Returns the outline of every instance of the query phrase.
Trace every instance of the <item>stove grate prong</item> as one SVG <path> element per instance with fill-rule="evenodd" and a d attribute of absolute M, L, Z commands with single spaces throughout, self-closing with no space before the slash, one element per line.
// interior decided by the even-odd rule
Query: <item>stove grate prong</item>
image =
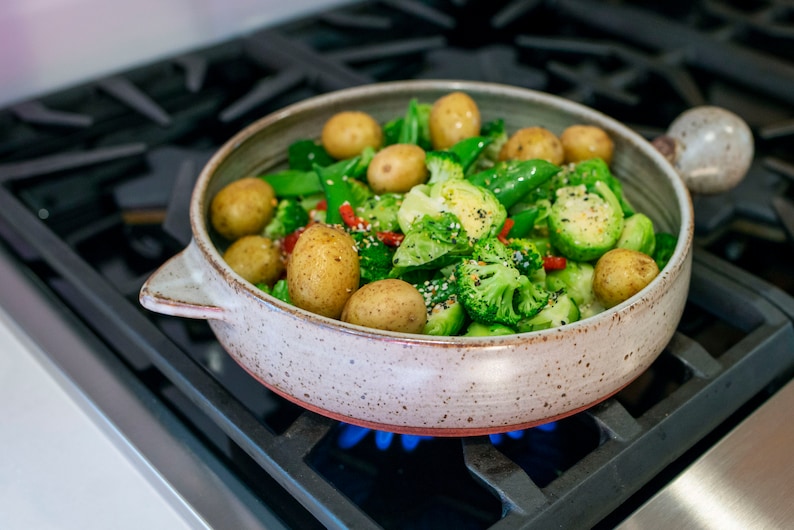
<path fill-rule="evenodd" d="M 90 127 L 93 123 L 93 118 L 87 115 L 50 109 L 41 102 L 33 100 L 19 103 L 8 109 L 19 119 L 27 123 L 34 124 L 73 127 Z"/>
<path fill-rule="evenodd" d="M 383 16 L 370 15 L 340 11 L 331 11 L 320 15 L 320 20 L 331 25 L 347 29 L 385 30 L 392 28 L 392 22 L 390 18 Z"/>
<path fill-rule="evenodd" d="M 175 58 L 174 62 L 180 66 L 185 70 L 185 87 L 192 93 L 196 93 L 200 91 L 205 81 L 208 65 L 207 59 L 198 55 L 189 54 Z"/>
<path fill-rule="evenodd" d="M 402 56 L 446 47 L 446 39 L 440 35 L 432 37 L 409 39 L 349 48 L 327 52 L 324 56 L 336 61 L 350 64 Z"/>
<path fill-rule="evenodd" d="M 448 29 L 452 29 L 456 27 L 456 21 L 454 17 L 436 9 L 424 3 L 413 0 L 381 0 L 381 3 L 392 7 L 399 10 L 427 21 L 438 26 Z"/>
<path fill-rule="evenodd" d="M 219 115 L 220 122 L 229 122 L 239 118 L 249 111 L 286 92 L 303 82 L 305 78 L 304 74 L 296 68 L 290 68 L 260 81 L 253 86 L 251 90 L 242 97 L 221 111 Z"/>
<path fill-rule="evenodd" d="M 149 119 L 164 127 L 171 125 L 171 118 L 164 109 L 127 79 L 119 76 L 113 76 L 101 80 L 96 83 L 98 87 L 118 100 Z"/>

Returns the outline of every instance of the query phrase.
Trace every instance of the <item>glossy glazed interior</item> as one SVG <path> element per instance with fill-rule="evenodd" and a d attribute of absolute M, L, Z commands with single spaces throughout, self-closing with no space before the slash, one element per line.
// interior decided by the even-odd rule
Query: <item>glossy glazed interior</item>
<path fill-rule="evenodd" d="M 605 399 L 633 380 L 653 362 L 673 334 L 686 302 L 691 264 L 692 214 L 688 192 L 672 167 L 648 142 L 604 115 L 560 98 L 515 87 L 480 83 L 437 81 L 412 81 L 360 87 L 311 99 L 259 120 L 230 140 L 203 169 L 190 204 L 194 238 L 192 267 L 208 296 L 224 315 L 209 321 L 222 345 L 250 373 L 268 387 L 307 408 L 344 421 L 397 432 L 457 436 L 500 432 L 540 423 L 571 414 Z M 612 169 L 620 177 L 634 206 L 652 218 L 659 229 L 679 234 L 679 244 L 668 266 L 646 289 L 628 301 L 597 316 L 553 330 L 493 338 L 433 337 L 382 332 L 341 323 L 283 304 L 248 284 L 226 266 L 218 249 L 226 243 L 208 230 L 207 215 L 210 198 L 232 180 L 284 166 L 287 146 L 297 139 L 317 138 L 325 119 L 340 110 L 365 110 L 382 122 L 402 114 L 412 96 L 428 103 L 453 90 L 464 90 L 477 101 L 485 121 L 502 117 L 509 132 L 530 125 L 543 125 L 558 134 L 572 123 L 593 123 L 605 128 L 617 144 Z"/>

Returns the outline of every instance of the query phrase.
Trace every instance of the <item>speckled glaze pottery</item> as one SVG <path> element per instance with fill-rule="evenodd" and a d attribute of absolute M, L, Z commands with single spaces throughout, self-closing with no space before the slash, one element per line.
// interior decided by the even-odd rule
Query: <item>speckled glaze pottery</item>
<path fill-rule="evenodd" d="M 412 81 L 367 85 L 309 99 L 262 118 L 235 135 L 211 159 L 201 173 L 192 195 L 190 211 L 193 241 L 148 278 L 140 293 L 140 303 L 151 311 L 188 318 L 207 319 L 222 346 L 250 374 L 274 392 L 310 410 L 348 423 L 399 433 L 451 436 L 479 435 L 525 428 L 567 416 L 600 402 L 622 389 L 649 367 L 670 340 L 681 317 L 687 297 L 691 272 L 693 216 L 690 194 L 673 166 L 648 141 L 609 117 L 568 100 L 521 88 L 476 82 Z M 530 125 L 542 125 L 558 134 L 569 124 L 586 123 L 602 126 L 616 142 L 613 166 L 635 208 L 649 215 L 660 229 L 680 236 L 671 261 L 645 289 L 627 301 L 599 315 L 552 330 L 496 337 L 434 337 L 377 331 L 314 315 L 274 299 L 235 274 L 220 257 L 225 243 L 208 228 L 208 205 L 215 192 L 233 180 L 285 166 L 287 147 L 296 139 L 317 138 L 324 122 L 339 110 L 364 110 L 382 122 L 402 114 L 411 98 L 428 103 L 454 90 L 464 90 L 478 102 L 484 122 L 502 117 L 509 132 Z"/>

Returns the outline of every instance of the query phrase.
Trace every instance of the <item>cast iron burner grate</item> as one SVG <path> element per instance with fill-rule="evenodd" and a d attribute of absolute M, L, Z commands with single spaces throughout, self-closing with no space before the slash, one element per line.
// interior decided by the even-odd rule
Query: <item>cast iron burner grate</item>
<path fill-rule="evenodd" d="M 263 501 L 292 527 L 436 527 L 454 522 L 456 527 L 611 527 L 793 375 L 794 291 L 790 269 L 794 253 L 782 214 L 769 204 L 792 197 L 793 81 L 791 16 L 784 5 L 770 1 L 748 9 L 743 2 L 597 3 L 585 0 L 386 2 L 352 4 L 0 110 L 0 234 L 4 246 L 96 336 L 155 400 L 161 401 Z M 409 452 L 394 444 L 382 451 L 371 434 L 345 450 L 337 444 L 342 425 L 296 407 L 257 384 L 223 352 L 206 323 L 156 315 L 140 308 L 136 296 L 146 276 L 189 241 L 188 198 L 201 166 L 218 147 L 242 127 L 270 111 L 329 90 L 379 81 L 437 77 L 495 81 L 548 91 L 586 103 L 626 123 L 651 140 L 681 112 L 696 103 L 718 104 L 739 113 L 756 132 L 756 160 L 742 188 L 715 198 L 695 197 L 697 242 L 690 296 L 678 332 L 652 367 L 625 390 L 600 405 L 557 423 L 555 431 L 533 431 L 519 437 L 424 440 Z M 426 485 L 431 463 L 434 481 Z"/>

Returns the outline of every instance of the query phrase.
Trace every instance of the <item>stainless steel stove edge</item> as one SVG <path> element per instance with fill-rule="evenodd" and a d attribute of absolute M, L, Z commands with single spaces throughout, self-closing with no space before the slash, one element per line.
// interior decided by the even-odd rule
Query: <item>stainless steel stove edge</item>
<path fill-rule="evenodd" d="M 90 332 L 81 330 L 81 323 L 62 307 L 58 300 L 26 272 L 4 248 L 0 247 L 0 274 L 4 287 L 0 291 L 0 308 L 11 320 L 4 323 L 29 346 L 28 351 L 56 380 L 69 398 L 88 416 L 146 480 L 149 487 L 175 510 L 189 528 L 277 529 L 286 527 L 274 514 L 248 491 L 173 415 L 163 404 L 152 398 L 138 381 L 124 375 L 125 369 L 117 359 L 96 354 L 106 347 Z M 50 470 L 38 470 L 35 463 L 21 463 L 31 471 L 45 476 Z M 75 508 L 89 512 L 94 509 L 89 505 Z"/>

